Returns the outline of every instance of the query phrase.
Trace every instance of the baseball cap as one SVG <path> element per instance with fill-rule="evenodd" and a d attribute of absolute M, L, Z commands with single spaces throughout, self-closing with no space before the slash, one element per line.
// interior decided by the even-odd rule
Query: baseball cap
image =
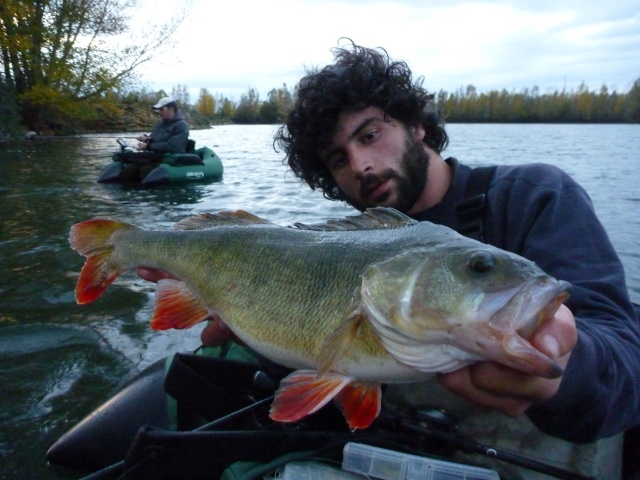
<path fill-rule="evenodd" d="M 156 104 L 152 106 L 152 109 L 157 110 L 163 108 L 161 107 L 170 106 L 176 106 L 176 104 L 175 100 L 171 97 L 167 96 L 160 99 Z"/>

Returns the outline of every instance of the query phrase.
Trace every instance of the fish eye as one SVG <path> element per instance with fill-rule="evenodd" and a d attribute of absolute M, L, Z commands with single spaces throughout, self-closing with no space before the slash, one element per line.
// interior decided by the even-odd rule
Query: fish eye
<path fill-rule="evenodd" d="M 467 262 L 467 267 L 475 273 L 482 274 L 487 273 L 493 270 L 496 264 L 494 256 L 490 253 L 485 251 L 479 251 L 473 253 L 469 258 Z"/>

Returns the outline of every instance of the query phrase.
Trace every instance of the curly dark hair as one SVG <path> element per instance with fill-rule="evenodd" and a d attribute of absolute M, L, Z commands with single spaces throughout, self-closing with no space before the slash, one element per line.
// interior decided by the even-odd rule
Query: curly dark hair
<path fill-rule="evenodd" d="M 425 130 L 424 143 L 439 153 L 448 145 L 448 139 L 441 116 L 434 108 L 434 96 L 422 88 L 423 76 L 413 82 L 411 70 L 405 62 L 391 60 L 385 49 L 373 49 L 362 47 L 350 42 L 350 48 L 333 48 L 335 64 L 319 69 L 307 69 L 307 75 L 300 80 L 295 104 L 274 138 L 274 148 L 287 154 L 283 163 L 287 163 L 297 177 L 303 180 L 313 189 L 320 189 L 326 198 L 337 200 L 347 200 L 320 157 L 319 151 L 331 143 L 339 116 L 343 111 L 359 111 L 372 106 L 379 108 L 389 117 L 399 120 L 407 127 L 422 125 Z"/>

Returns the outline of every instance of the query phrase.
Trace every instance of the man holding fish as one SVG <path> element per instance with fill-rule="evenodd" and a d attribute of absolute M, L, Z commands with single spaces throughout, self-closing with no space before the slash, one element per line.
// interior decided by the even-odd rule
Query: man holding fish
<path fill-rule="evenodd" d="M 419 383 L 388 385 L 383 402 L 389 408 L 401 410 L 418 404 L 443 409 L 458 420 L 460 431 L 480 441 L 584 474 L 605 478 L 621 477 L 622 432 L 640 424 L 640 328 L 627 292 L 623 268 L 584 190 L 557 167 L 541 164 L 498 167 L 487 190 L 483 222 L 484 242 L 534 261 L 544 272 L 572 285 L 570 298 L 527 332 L 520 331 L 533 348 L 563 369 L 562 376 L 541 375 L 496 361 L 479 361 L 437 375 L 436 380 Z M 449 142 L 440 117 L 433 107 L 433 96 L 421 87 L 421 79 L 414 82 L 407 64 L 390 60 L 385 51 L 352 46 L 335 50 L 335 64 L 309 72 L 300 82 L 296 103 L 274 141 L 282 149 L 292 170 L 313 189 L 319 188 L 329 200 L 345 201 L 362 211 L 375 207 L 391 207 L 416 219 L 460 229 L 462 221 L 455 208 L 464 200 L 472 169 L 440 154 Z M 214 345 L 235 337 L 220 318 L 214 318 L 202 333 L 203 344 Z M 151 281 L 167 276 L 154 269 L 139 265 L 138 274 Z"/>

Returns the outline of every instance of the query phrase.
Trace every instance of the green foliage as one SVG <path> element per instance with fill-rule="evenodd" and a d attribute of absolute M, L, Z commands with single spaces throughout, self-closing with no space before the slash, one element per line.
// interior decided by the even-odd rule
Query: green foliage
<path fill-rule="evenodd" d="M 135 80 L 135 69 L 172 45 L 168 40 L 183 19 L 178 15 L 165 26 L 151 26 L 153 33 L 141 32 L 137 35 L 129 33 L 129 21 L 134 15 L 135 0 L 3 0 L 0 10 L 0 49 L 5 80 L 15 92 L 23 121 L 31 130 L 76 129 L 93 116 L 97 105 L 101 105 L 108 96 Z"/>
<path fill-rule="evenodd" d="M 268 94 L 268 100 L 261 105 L 260 110 L 260 115 L 263 123 L 273 124 L 278 123 L 282 123 L 285 119 L 288 111 L 292 108 L 294 100 L 292 94 L 284 83 L 281 89 L 272 89 Z"/>
<path fill-rule="evenodd" d="M 259 93 L 253 88 L 249 88 L 248 92 L 242 95 L 239 103 L 236 107 L 232 119 L 235 123 L 244 124 L 261 123 L 261 119 L 259 115 L 260 111 L 260 102 Z"/>
<path fill-rule="evenodd" d="M 271 124 L 282 123 L 293 104 L 294 100 L 293 95 L 289 90 L 284 83 L 283 87 L 278 89 L 272 89 L 268 94 L 268 100 L 261 102 L 258 93 L 255 89 L 250 88 L 246 94 L 243 94 L 239 103 L 235 108 L 231 118 L 235 123 L 246 124 L 258 124 L 256 123 Z"/>
<path fill-rule="evenodd" d="M 0 140 L 10 137 L 19 137 L 23 132 L 23 127 L 21 126 L 15 94 L 9 86 L 4 81 L 0 75 Z"/>
<path fill-rule="evenodd" d="M 624 115 L 632 122 L 636 123 L 640 123 L 640 77 L 634 83 L 630 91 L 627 95 L 625 103 L 618 108 L 622 110 Z"/>

